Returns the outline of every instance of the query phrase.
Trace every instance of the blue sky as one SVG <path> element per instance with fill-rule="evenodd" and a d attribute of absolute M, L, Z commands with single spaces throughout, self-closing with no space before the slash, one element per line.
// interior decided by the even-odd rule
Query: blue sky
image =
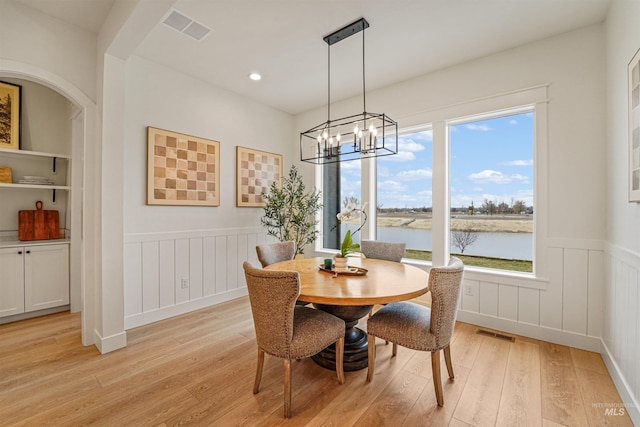
<path fill-rule="evenodd" d="M 514 115 L 462 123 L 451 126 L 450 141 L 451 207 L 467 207 L 473 202 L 476 207 L 480 207 L 485 199 L 510 204 L 517 200 L 523 200 L 527 206 L 533 206 L 533 113 L 523 113 Z M 378 204 L 384 207 L 417 208 L 432 205 L 432 134 L 430 130 L 399 136 L 399 151 L 397 155 L 378 158 Z M 342 163 L 342 194 L 360 196 L 360 166 L 358 161 Z"/>

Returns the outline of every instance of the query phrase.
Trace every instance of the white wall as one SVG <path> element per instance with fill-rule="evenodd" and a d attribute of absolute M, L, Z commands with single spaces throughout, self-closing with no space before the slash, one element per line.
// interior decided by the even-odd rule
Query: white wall
<path fill-rule="evenodd" d="M 126 125 L 124 164 L 125 178 L 124 205 L 125 253 L 125 315 L 127 328 L 246 294 L 242 264 L 245 259 L 257 263 L 254 246 L 265 241 L 264 229 L 260 226 L 261 208 L 237 208 L 235 200 L 236 146 L 245 147 L 284 154 L 284 173 L 298 156 L 291 116 L 133 55 L 127 62 L 126 83 Z M 168 206 L 146 205 L 147 125 L 219 141 L 221 145 L 221 195 L 219 207 Z M 180 283 L 182 278 L 189 278 L 190 287 L 182 290 Z"/>
<path fill-rule="evenodd" d="M 605 360 L 624 400 L 635 405 L 629 409 L 635 423 L 640 425 L 640 319 L 638 312 L 640 305 L 640 203 L 628 203 L 629 146 L 628 131 L 627 64 L 640 47 L 640 27 L 637 22 L 640 15 L 640 2 L 627 0 L 613 0 L 606 23 L 607 69 L 607 155 L 605 164 L 607 171 L 607 194 L 605 199 L 607 210 L 604 299 L 604 318 L 603 339 Z"/>
<path fill-rule="evenodd" d="M 460 110 L 464 103 L 541 85 L 548 85 L 548 114 L 547 157 L 538 159 L 545 176 L 539 178 L 548 186 L 548 194 L 542 194 L 535 207 L 546 205 L 546 212 L 537 210 L 538 221 L 545 223 L 547 233 L 542 235 L 543 252 L 536 262 L 546 265 L 539 283 L 495 274 L 465 273 L 465 284 L 473 287 L 474 295 L 462 297 L 459 319 L 504 330 L 596 351 L 600 351 L 602 278 L 603 274 L 603 242 L 605 235 L 605 196 L 606 174 L 602 161 L 605 156 L 605 97 L 604 31 L 602 25 L 595 25 L 455 66 L 366 94 L 369 111 L 384 112 L 399 122 L 399 128 L 428 123 L 441 109 Z M 297 116 L 296 126 L 299 132 L 324 119 L 327 109 L 319 109 Z M 356 98 L 331 107 L 336 117 L 361 110 L 362 100 Z"/>
<path fill-rule="evenodd" d="M 0 59 L 8 59 L 32 65 L 46 70 L 51 73 L 61 77 L 75 85 L 90 98 L 95 100 L 96 87 L 95 83 L 96 69 L 96 38 L 95 34 L 68 25 L 59 20 L 32 9 L 20 3 L 4 0 L 0 4 Z"/>

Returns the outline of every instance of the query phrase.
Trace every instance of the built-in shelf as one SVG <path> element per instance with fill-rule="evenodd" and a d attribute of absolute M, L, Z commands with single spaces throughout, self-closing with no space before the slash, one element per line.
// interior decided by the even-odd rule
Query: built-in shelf
<path fill-rule="evenodd" d="M 52 159 L 52 170 L 54 174 L 56 171 L 56 164 L 59 159 L 70 160 L 71 156 L 67 155 L 52 153 L 27 150 L 20 150 L 0 148 L 0 157 L 43 157 Z M 0 188 L 27 189 L 52 190 L 52 202 L 55 203 L 56 199 L 56 190 L 68 191 L 72 190 L 70 186 L 52 185 L 25 184 L 17 183 L 0 183 Z"/>
<path fill-rule="evenodd" d="M 70 159 L 72 156 L 67 155 L 51 153 L 34 151 L 26 150 L 18 150 L 12 149 L 0 148 L 0 152 L 3 155 L 7 154 L 11 155 L 20 156 L 34 156 L 65 159 Z"/>
<path fill-rule="evenodd" d="M 0 183 L 0 188 L 7 188 L 26 189 L 30 189 L 53 190 L 70 190 L 71 188 L 70 186 L 50 185 L 23 184 L 15 183 Z"/>

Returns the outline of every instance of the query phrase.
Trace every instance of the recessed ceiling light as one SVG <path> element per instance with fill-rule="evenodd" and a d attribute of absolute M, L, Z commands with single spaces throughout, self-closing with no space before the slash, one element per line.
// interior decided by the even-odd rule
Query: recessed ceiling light
<path fill-rule="evenodd" d="M 251 80 L 256 81 L 257 81 L 261 80 L 262 76 L 258 73 L 257 72 L 253 72 L 248 75 L 248 76 Z"/>

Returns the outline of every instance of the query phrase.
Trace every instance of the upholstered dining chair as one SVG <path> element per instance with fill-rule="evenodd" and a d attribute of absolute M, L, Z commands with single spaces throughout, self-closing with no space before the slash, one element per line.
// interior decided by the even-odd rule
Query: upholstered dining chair
<path fill-rule="evenodd" d="M 294 259 L 296 252 L 296 245 L 294 241 L 285 241 L 283 242 L 278 242 L 267 244 L 257 245 L 256 248 L 258 259 L 263 268 L 269 265 L 279 262 Z"/>
<path fill-rule="evenodd" d="M 400 262 L 404 256 L 406 244 L 404 243 L 389 242 L 369 240 L 361 240 L 361 253 L 367 258 L 372 258 Z"/>
<path fill-rule="evenodd" d="M 429 288 L 432 294 L 432 303 L 431 308 L 409 302 L 402 302 L 390 303 L 375 313 L 367 322 L 368 344 L 368 363 L 367 382 L 372 381 L 375 365 L 375 336 L 393 342 L 392 358 L 397 355 L 397 345 L 416 350 L 431 352 L 432 369 L 435 392 L 438 406 L 443 406 L 444 402 L 440 369 L 440 350 L 444 351 L 445 360 L 450 380 L 455 379 L 451 360 L 450 345 L 456 318 L 457 308 L 464 268 L 463 263 L 453 256 L 446 267 L 431 268 L 429 275 Z"/>
<path fill-rule="evenodd" d="M 266 270 L 255 268 L 248 262 L 244 262 L 243 266 L 245 273 L 258 348 L 258 358 L 256 374 L 253 390 L 254 394 L 258 393 L 261 380 L 265 353 L 284 359 L 284 416 L 289 419 L 291 415 L 291 360 L 309 357 L 318 353 L 329 345 L 335 343 L 337 377 L 340 384 L 344 383 L 344 372 L 343 368 L 345 324 L 343 320 L 323 311 L 294 305 L 300 292 L 299 273 L 295 271 Z"/>
<path fill-rule="evenodd" d="M 282 242 L 278 242 L 267 244 L 257 245 L 256 248 L 258 259 L 263 268 L 275 263 L 294 259 L 296 252 L 296 245 L 294 241 L 286 241 Z M 305 302 L 297 301 L 296 304 L 302 306 L 308 305 Z"/>
<path fill-rule="evenodd" d="M 367 258 L 379 259 L 397 262 L 401 262 L 401 261 L 405 254 L 406 243 L 391 242 L 368 240 L 361 240 L 361 253 Z M 372 310 L 369 314 L 370 317 L 373 312 Z"/>

